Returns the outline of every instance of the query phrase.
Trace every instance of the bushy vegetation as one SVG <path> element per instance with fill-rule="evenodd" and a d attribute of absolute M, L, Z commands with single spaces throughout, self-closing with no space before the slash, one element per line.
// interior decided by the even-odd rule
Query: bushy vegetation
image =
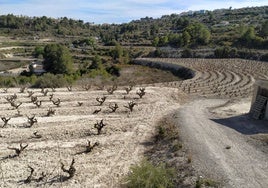
<path fill-rule="evenodd" d="M 59 75 L 55 75 L 50 73 L 47 73 L 42 76 L 38 77 L 36 81 L 33 85 L 33 87 L 42 88 L 54 88 L 63 87 L 67 85 L 67 82 L 63 75 L 57 74 Z"/>
<path fill-rule="evenodd" d="M 215 180 L 205 178 L 199 177 L 197 181 L 196 182 L 195 188 L 196 186 L 196 188 L 209 187 L 219 187 L 219 183 L 214 181 Z"/>
<path fill-rule="evenodd" d="M 33 76 L 19 76 L 15 77 L 11 76 L 4 76 L 0 77 L 0 86 L 3 87 L 16 87 L 24 85 L 29 85 L 29 86 L 36 82 L 37 78 L 35 75 L 31 75 Z"/>
<path fill-rule="evenodd" d="M 178 128 L 172 121 L 167 119 L 162 119 L 164 120 L 160 121 L 157 127 L 156 131 L 156 135 L 155 137 L 156 141 L 169 141 L 174 140 L 179 138 Z"/>
<path fill-rule="evenodd" d="M 46 36 L 54 37 L 75 36 L 81 36 L 70 42 L 75 48 L 86 47 L 95 48 L 97 43 L 101 42 L 102 44 L 116 46 L 117 43 L 124 45 L 146 46 L 151 45 L 156 46 L 191 47 L 220 45 L 228 43 L 232 47 L 236 46 L 240 48 L 256 48 L 267 49 L 267 27 L 268 23 L 266 18 L 268 6 L 258 7 L 235 9 L 220 9 L 212 11 L 188 13 L 184 14 L 177 14 L 165 15 L 160 18 L 156 19 L 148 17 L 122 24 L 100 25 L 95 25 L 91 23 L 85 23 L 81 20 L 76 20 L 65 18 L 67 17 L 57 19 L 49 18 L 45 16 L 32 18 L 25 16 L 4 15 L 0 16 L 0 33 L 16 36 Z"/>
<path fill-rule="evenodd" d="M 31 72 L 24 71 L 19 78 L 5 77 L 0 77 L 0 85 L 10 87 L 28 83 L 37 87 L 47 85 L 53 85 L 51 82 L 58 73 L 60 78 L 55 82 L 56 87 L 64 86 L 67 83 L 71 83 L 80 78 L 96 78 L 109 79 L 113 80 L 120 76 L 120 65 L 130 63 L 133 58 L 142 57 L 171 57 L 194 58 L 242 58 L 268 61 L 267 47 L 268 45 L 267 32 L 268 22 L 266 18 L 266 14 L 268 10 L 268 6 L 262 7 L 257 7 L 237 9 L 221 9 L 213 11 L 207 11 L 202 13 L 196 12 L 192 14 L 179 14 L 165 15 L 160 18 L 155 19 L 148 17 L 122 24 L 115 24 L 95 25 L 91 23 L 85 23 L 81 20 L 76 20 L 65 18 L 53 19 L 45 16 L 39 17 L 16 16 L 11 14 L 0 16 L 0 31 L 1 35 L 10 37 L 15 41 L 1 43 L 2 47 L 11 46 L 22 46 L 27 48 L 15 49 L 11 52 L 18 56 L 28 57 L 32 56 L 43 62 L 47 72 L 55 75 L 34 77 Z M 10 61 L 4 62 L 5 57 L 3 53 L 12 53 L 9 51 L 5 51 L 1 53 L 3 70 L 7 70 L 6 64 L 11 65 Z M 44 44 L 40 39 L 49 37 L 52 41 Z M 20 67 L 23 65 L 18 63 L 17 66 Z M 45 77 L 49 81 L 44 81 Z"/>
<path fill-rule="evenodd" d="M 238 53 L 236 48 L 232 48 L 228 46 L 222 46 L 224 47 L 220 47 L 216 49 L 215 48 L 214 55 L 217 58 L 233 58 L 238 57 Z"/>
<path fill-rule="evenodd" d="M 140 187 L 145 188 L 170 188 L 174 187 L 173 178 L 175 177 L 175 173 L 174 169 L 166 167 L 164 164 L 155 165 L 150 162 L 146 160 L 144 160 L 138 165 L 132 166 L 131 169 L 131 173 L 127 176 L 126 181 L 126 187 L 131 188 L 136 188 Z"/>
<path fill-rule="evenodd" d="M 59 44 L 49 44 L 45 46 L 44 51 L 44 55 L 43 53 L 44 59 L 43 63 L 45 71 L 55 74 L 71 74 L 73 71 L 73 60 L 69 51 L 67 48 Z"/>

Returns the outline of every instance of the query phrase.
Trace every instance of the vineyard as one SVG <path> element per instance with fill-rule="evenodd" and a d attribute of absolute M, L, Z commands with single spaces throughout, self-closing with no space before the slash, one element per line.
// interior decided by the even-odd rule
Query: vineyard
<path fill-rule="evenodd" d="M 1 125 L 1 157 L 0 165 L 1 169 L 0 182 L 0 187 L 23 187 L 50 186 L 54 187 L 69 186 L 83 186 L 93 185 L 97 187 L 115 187 L 128 172 L 131 165 L 135 164 L 141 160 L 146 148 L 146 143 L 153 134 L 156 122 L 161 118 L 163 114 L 167 114 L 179 107 L 179 97 L 178 90 L 174 89 L 146 87 L 134 87 L 118 88 L 114 86 L 100 90 L 84 86 L 78 88 L 72 87 L 57 89 L 52 88 L 44 89 L 15 88 L 3 89 L 0 94 L 0 113 L 3 121 Z"/>
<path fill-rule="evenodd" d="M 155 133 L 156 124 L 164 116 L 170 114 L 179 109 L 181 104 L 187 102 L 188 97 L 194 96 L 198 98 L 231 99 L 239 99 L 252 97 L 253 84 L 256 79 L 268 79 L 268 65 L 261 62 L 236 59 L 221 60 L 203 59 L 144 59 L 136 59 L 137 64 L 149 65 L 154 67 L 175 65 L 174 70 L 179 65 L 194 71 L 194 78 L 179 81 L 120 87 L 116 86 L 95 87 L 90 85 L 76 86 L 70 86 L 66 88 L 46 88 L 40 89 L 24 88 L 2 88 L 0 95 L 0 113 L 2 121 L 0 132 L 1 143 L 0 166 L 1 170 L 0 187 L 34 187 L 38 186 L 45 187 L 57 187 L 74 186 L 85 187 L 91 185 L 95 187 L 116 187 L 122 183 L 122 178 L 128 174 L 131 166 L 138 163 L 143 157 L 149 146 L 147 144 Z M 217 104 L 222 102 L 216 101 Z"/>
<path fill-rule="evenodd" d="M 154 85 L 161 86 L 166 86 L 179 88 L 187 94 L 208 97 L 233 98 L 239 98 L 248 97 L 252 95 L 253 88 L 253 84 L 256 79 L 268 79 L 268 67 L 267 63 L 255 61 L 246 60 L 238 59 L 162 59 L 155 59 L 145 58 L 136 60 L 140 64 L 148 65 L 153 63 L 153 66 L 157 66 L 157 64 L 169 63 L 186 67 L 194 71 L 195 71 L 195 76 L 191 79 L 186 79 L 188 80 L 156 84 Z"/>

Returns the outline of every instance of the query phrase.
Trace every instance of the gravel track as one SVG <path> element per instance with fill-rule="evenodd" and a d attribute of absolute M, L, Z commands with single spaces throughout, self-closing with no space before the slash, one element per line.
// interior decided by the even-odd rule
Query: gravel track
<path fill-rule="evenodd" d="M 187 147 L 189 147 L 193 157 L 193 166 L 199 171 L 200 175 L 203 175 L 215 178 L 223 182 L 225 187 L 262 188 L 268 187 L 268 158 L 267 153 L 265 153 L 259 148 L 251 144 L 247 135 L 243 134 L 238 131 L 239 129 L 235 130 L 239 125 L 239 121 L 227 122 L 233 124 L 230 126 L 224 126 L 223 120 L 221 123 L 217 123 L 217 117 L 213 116 L 208 110 L 209 107 L 213 107 L 224 104 L 227 100 L 211 99 L 199 99 L 183 106 L 178 112 L 180 128 L 182 137 Z M 259 125 L 252 123 L 248 128 L 247 134 L 255 134 L 255 130 Z M 268 133 L 268 127 L 265 128 L 261 127 L 263 132 Z"/>

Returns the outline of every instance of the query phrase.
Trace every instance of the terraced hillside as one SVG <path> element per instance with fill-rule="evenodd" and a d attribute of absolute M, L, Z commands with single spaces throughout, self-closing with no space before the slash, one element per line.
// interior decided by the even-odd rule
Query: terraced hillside
<path fill-rule="evenodd" d="M 179 107 L 178 98 L 178 89 L 173 89 L 146 87 L 144 96 L 141 99 L 136 93 L 140 87 L 135 87 L 128 95 L 122 87 L 110 94 L 105 90 L 88 90 L 81 88 L 73 88 L 71 92 L 64 88 L 53 90 L 30 89 L 21 93 L 19 88 L 5 90 L 1 90 L 0 97 L 0 116 L 8 122 L 6 124 L 1 121 L 0 136 L 0 158 L 1 156 L 0 165 L 1 169 L 0 182 L 0 187 L 34 187 L 38 186 L 45 187 L 117 187 L 122 177 L 128 173 L 130 166 L 140 161 L 143 157 L 146 148 L 146 144 L 154 132 L 156 122 L 165 114 L 167 114 Z M 76 170 L 74 177 L 64 182 L 69 175 L 61 170 L 61 163 L 64 164 L 64 168 L 68 169 L 73 159 L 75 160 L 74 167 Z M 98 136 L 98 130 L 93 125 L 102 120 L 105 125 Z M 131 112 L 126 106 L 132 101 L 136 104 Z M 96 98 L 102 98 L 103 96 L 108 97 L 101 106 Z M 16 154 L 16 150 L 20 149 L 20 143 L 23 147 L 28 146 L 22 151 Z M 112 112 L 112 107 L 116 103 L 119 108 Z M 52 113 L 48 114 L 49 108 L 55 110 L 55 114 Z M 91 150 L 88 146 L 88 140 L 91 146 L 97 145 Z M 11 106 L 7 99 L 13 101 L 15 105 Z M 31 167 L 34 171 L 31 177 Z M 37 96 L 37 102 L 33 102 Z M 60 98 L 60 104 L 56 104 Z M 32 124 L 30 118 L 34 118 Z M 101 112 L 97 112 L 100 108 Z M 40 101 L 42 101 L 39 108 Z"/>
<path fill-rule="evenodd" d="M 251 96 L 253 89 L 253 84 L 256 79 L 268 79 L 268 65 L 267 63 L 255 61 L 238 59 L 176 59 L 154 58 L 142 58 L 135 61 L 137 64 L 150 65 L 150 66 L 168 68 L 170 67 L 176 70 L 180 68 L 175 66 L 180 66 L 188 68 L 196 72 L 192 79 L 188 79 L 183 81 L 179 81 L 164 83 L 154 84 L 160 86 L 166 86 L 179 88 L 185 92 L 191 95 L 196 95 L 210 97 L 233 98 L 238 98 Z"/>
<path fill-rule="evenodd" d="M 190 102 L 182 106 L 178 111 L 178 124 L 182 139 L 193 155 L 193 165 L 200 175 L 210 176 L 223 182 L 223 187 L 268 187 L 267 180 L 268 175 L 267 168 L 267 143 L 268 125 L 266 120 L 254 120 L 248 116 L 250 107 L 253 88 L 253 84 L 256 79 L 268 79 L 268 64 L 266 63 L 236 59 L 169 59 L 138 59 L 136 63 L 150 66 L 176 70 L 180 73 L 182 69 L 188 68 L 189 75 L 194 74 L 191 79 L 181 81 L 153 84 L 156 86 L 167 86 L 180 89 L 192 97 Z"/>
<path fill-rule="evenodd" d="M 240 125 L 238 121 L 234 120 L 235 124 L 224 126 L 219 122 L 225 121 L 226 116 L 219 116 L 214 112 L 211 120 L 211 115 L 206 109 L 220 105 L 227 104 L 229 98 L 235 98 L 239 99 L 251 96 L 252 86 L 256 78 L 268 79 L 268 64 L 260 62 L 236 59 L 221 60 L 212 59 L 137 59 L 135 63 L 177 70 L 185 67 L 191 70 L 188 76 L 194 73 L 193 78 L 182 81 L 178 81 L 145 85 L 145 95 L 141 98 L 136 94 L 140 92 L 141 86 L 135 86 L 128 95 L 124 87 L 119 88 L 110 94 L 106 89 L 102 90 L 87 87 L 48 89 L 27 89 L 23 92 L 22 88 L 2 89 L 0 95 L 0 115 L 3 122 L 0 131 L 0 187 L 102 187 L 118 187 L 122 179 L 129 171 L 130 166 L 137 163 L 142 159 L 154 132 L 157 122 L 164 116 L 176 112 L 180 112 L 174 118 L 178 124 L 186 123 L 179 129 L 183 132 L 182 138 L 188 138 L 187 145 L 192 149 L 193 157 L 193 166 L 197 167 L 199 173 L 203 175 L 206 171 L 219 173 L 217 177 L 223 178 L 227 185 L 246 185 L 250 182 L 254 185 L 266 185 L 267 173 L 261 173 L 261 177 L 256 171 L 267 168 L 266 154 L 252 146 L 245 140 L 249 138 L 233 128 L 241 126 L 248 131 L 257 130 L 254 124 L 248 125 L 247 117 L 237 117 L 247 122 L 248 126 Z M 187 95 L 198 97 L 216 98 L 196 101 L 186 104 L 180 111 L 180 103 L 186 101 Z M 239 107 L 226 110 L 234 115 L 240 115 Z M 105 127 L 98 133 L 97 127 L 103 120 Z M 226 152 L 226 143 L 232 148 L 248 148 L 244 150 L 230 149 Z M 251 181 L 247 176 L 260 177 L 256 182 Z M 132 102 L 136 104 L 131 112 L 128 107 Z M 256 159 L 256 163 L 252 164 L 252 159 L 244 156 L 249 156 Z M 240 172 L 244 166 L 249 174 Z M 75 174 L 71 166 L 74 158 Z M 207 160 L 212 161 L 203 167 Z M 104 103 L 99 102 L 106 96 Z M 261 133 L 267 133 L 265 128 Z M 216 121 L 220 117 L 222 121 Z M 250 99 L 246 98 L 248 104 Z M 116 104 L 119 109 L 115 109 Z"/>

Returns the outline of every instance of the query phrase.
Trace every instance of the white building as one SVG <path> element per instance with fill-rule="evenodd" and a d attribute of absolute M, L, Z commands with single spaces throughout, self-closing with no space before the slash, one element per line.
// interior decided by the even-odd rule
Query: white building
<path fill-rule="evenodd" d="M 29 70 L 33 73 L 37 75 L 40 75 L 46 72 L 43 67 L 43 63 L 41 62 L 32 62 L 29 66 Z"/>

